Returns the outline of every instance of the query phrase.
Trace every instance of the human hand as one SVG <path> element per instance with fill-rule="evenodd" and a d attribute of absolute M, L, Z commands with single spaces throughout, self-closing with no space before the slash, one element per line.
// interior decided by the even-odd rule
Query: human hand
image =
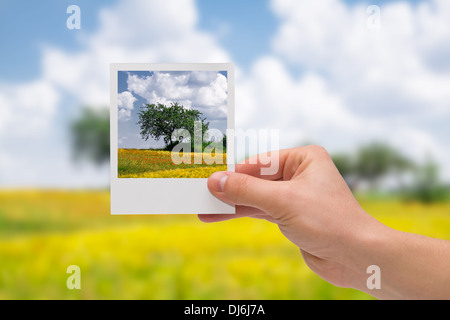
<path fill-rule="evenodd" d="M 365 212 L 356 200 L 325 149 L 317 146 L 310 146 L 279 151 L 279 169 L 274 175 L 265 176 L 260 174 L 260 170 L 263 166 L 258 160 L 256 164 L 245 163 L 236 165 L 236 172 L 216 172 L 208 179 L 208 187 L 211 193 L 219 199 L 236 207 L 236 215 L 199 215 L 200 220 L 207 222 L 214 222 L 243 217 L 261 218 L 277 224 L 282 233 L 291 241 L 300 248 L 305 261 L 310 268 L 325 280 L 335 285 L 363 289 L 367 277 L 366 270 L 368 265 L 364 266 L 360 256 L 365 251 L 360 247 L 364 239 L 370 239 L 371 235 L 385 233 L 387 228 Z"/>
<path fill-rule="evenodd" d="M 203 222 L 214 222 L 243 217 L 261 218 L 277 224 L 282 233 L 292 242 L 299 247 L 306 263 L 312 270 L 325 280 L 337 286 L 358 289 L 378 298 L 399 299 L 450 299 L 450 272 L 450 241 L 441 240 L 395 230 L 384 225 L 365 212 L 356 200 L 324 148 L 316 146 L 309 146 L 279 151 L 279 166 L 277 172 L 272 175 L 261 175 L 261 168 L 270 166 L 264 166 L 261 161 L 249 161 L 236 165 L 236 172 L 215 172 L 208 180 L 208 187 L 211 193 L 219 199 L 236 207 L 236 215 L 198 215 Z M 377 265 L 382 275 L 381 288 L 369 288 L 367 284 L 368 277 L 367 267 Z"/>

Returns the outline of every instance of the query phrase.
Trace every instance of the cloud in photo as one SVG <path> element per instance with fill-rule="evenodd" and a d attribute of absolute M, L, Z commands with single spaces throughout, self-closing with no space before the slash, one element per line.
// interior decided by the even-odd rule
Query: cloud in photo
<path fill-rule="evenodd" d="M 131 117 L 131 112 L 134 108 L 134 103 L 137 99 L 133 96 L 131 92 L 127 91 L 125 91 L 118 94 L 118 99 L 117 97 L 118 105 L 118 117 L 119 121 L 126 121 L 130 119 Z"/>
<path fill-rule="evenodd" d="M 193 108 L 200 111 L 208 121 L 226 120 L 227 112 L 227 78 L 222 74 L 215 71 L 207 71 L 185 72 L 177 71 L 173 72 L 155 71 L 151 75 L 145 76 L 141 76 L 134 74 L 129 74 L 127 82 L 129 91 L 144 98 L 148 104 L 152 104 L 161 103 L 167 105 L 177 102 L 185 107 L 189 109 Z"/>

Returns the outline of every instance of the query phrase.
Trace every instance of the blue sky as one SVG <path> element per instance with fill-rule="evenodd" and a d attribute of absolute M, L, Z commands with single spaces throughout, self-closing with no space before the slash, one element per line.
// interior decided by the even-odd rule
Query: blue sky
<path fill-rule="evenodd" d="M 79 40 L 85 35 L 95 30 L 99 25 L 98 12 L 101 8 L 109 6 L 116 1 L 108 0 L 85 1 L 57 0 L 46 0 L 35 3 L 22 0 L 1 0 L 0 5 L 0 45 L 3 59 L 9 62 L 0 64 L 0 79 L 11 81 L 18 81 L 30 79 L 39 76 L 41 69 L 39 57 L 42 55 L 41 48 L 48 44 L 57 45 L 73 51 L 81 49 L 82 45 Z M 275 34 L 278 22 L 270 7 L 270 0 L 223 1 L 197 0 L 197 7 L 200 13 L 198 24 L 200 29 L 214 32 L 218 34 L 219 42 L 230 49 L 233 60 L 246 67 L 263 52 L 270 51 L 270 40 Z M 81 9 L 82 15 L 82 29 L 75 32 L 64 27 L 67 17 L 66 10 L 68 6 L 76 3 Z M 378 5 L 385 4 L 396 0 L 374 0 L 370 1 L 352 0 L 345 0 L 349 4 L 368 3 Z M 421 0 L 408 0 L 413 5 Z"/>
<path fill-rule="evenodd" d="M 26 1 L 8 0 L 1 0 L 0 5 L 0 46 L 2 50 L 2 58 L 9 62 L 0 64 L 0 78 L 12 82 L 32 79 L 38 76 L 41 71 L 40 58 L 42 54 L 41 47 L 47 45 L 56 45 L 72 51 L 76 51 L 84 48 L 81 40 L 85 35 L 93 32 L 98 26 L 98 12 L 101 8 L 109 6 L 116 1 L 107 0 L 87 1 L 75 1 L 45 0 L 35 4 Z M 273 33 L 276 21 L 274 16 L 270 12 L 267 1 L 260 0 L 238 1 L 214 1 L 202 0 L 197 2 L 200 15 L 198 25 L 200 29 L 221 33 L 220 40 L 224 45 L 233 48 L 233 59 L 243 64 L 249 63 L 260 51 L 268 49 L 267 37 Z M 68 16 L 66 12 L 67 7 L 73 4 L 80 6 L 82 17 L 82 30 L 72 31 L 64 27 Z M 254 18 L 248 21 L 251 14 Z"/>
<path fill-rule="evenodd" d="M 0 5 L 0 46 L 2 50 L 2 57 L 9 62 L 0 64 L 0 79 L 11 81 L 18 81 L 32 79 L 40 75 L 41 69 L 40 57 L 42 56 L 41 47 L 49 44 L 56 45 L 72 50 L 77 50 L 81 48 L 79 40 L 84 33 L 88 33 L 98 27 L 98 10 L 103 6 L 110 4 L 109 0 L 87 1 L 70 1 L 48 0 L 36 2 L 7 0 L 1 0 Z M 82 11 L 82 30 L 74 32 L 65 27 L 68 14 L 66 14 L 67 7 L 73 4 L 79 5 Z"/>
<path fill-rule="evenodd" d="M 108 167 L 98 168 L 86 163 L 74 165 L 71 159 L 69 124 L 80 113 L 81 107 L 102 108 L 109 106 L 109 63 L 128 62 L 146 63 L 157 62 L 233 62 L 236 67 L 236 126 L 245 129 L 279 129 L 281 139 L 280 147 L 286 148 L 296 146 L 306 141 L 324 145 L 330 152 L 345 151 L 352 152 L 361 144 L 374 140 L 384 140 L 419 163 L 430 153 L 443 168 L 442 176 L 450 182 L 450 167 L 447 160 L 450 156 L 448 121 L 450 117 L 450 62 L 450 2 L 446 0 L 412 1 L 277 0 L 215 1 L 206 0 L 164 1 L 119 0 L 77 1 L 52 0 L 36 2 L 5 0 L 0 2 L 0 44 L 2 59 L 0 69 L 0 186 L 78 186 L 103 185 L 108 182 Z M 81 8 L 81 30 L 66 29 L 66 8 L 74 3 Z M 368 5 L 378 5 L 381 9 L 380 29 L 371 30 L 366 26 Z"/>

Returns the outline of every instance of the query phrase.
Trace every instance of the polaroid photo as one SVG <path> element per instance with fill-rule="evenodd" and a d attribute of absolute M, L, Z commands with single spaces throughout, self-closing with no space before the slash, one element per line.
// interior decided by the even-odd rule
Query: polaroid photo
<path fill-rule="evenodd" d="M 185 64 L 111 64 L 110 85 L 111 89 L 110 122 L 111 144 L 111 214 L 235 214 L 235 208 L 222 202 L 211 195 L 207 187 L 207 178 L 215 171 L 234 171 L 234 138 L 227 139 L 227 132 L 234 131 L 234 66 L 230 63 L 187 63 Z"/>

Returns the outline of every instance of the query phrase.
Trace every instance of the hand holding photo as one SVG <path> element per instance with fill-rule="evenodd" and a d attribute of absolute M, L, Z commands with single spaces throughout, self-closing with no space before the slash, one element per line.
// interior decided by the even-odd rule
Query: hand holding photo
<path fill-rule="evenodd" d="M 220 202 L 210 195 L 206 186 L 207 178 L 216 171 L 233 171 L 233 141 L 227 141 L 227 131 L 234 129 L 234 96 L 233 79 L 234 73 L 232 64 L 112 64 L 111 69 L 111 213 L 116 214 L 139 213 L 234 213 L 234 208 Z M 163 200 L 176 197 L 176 202 Z"/>

